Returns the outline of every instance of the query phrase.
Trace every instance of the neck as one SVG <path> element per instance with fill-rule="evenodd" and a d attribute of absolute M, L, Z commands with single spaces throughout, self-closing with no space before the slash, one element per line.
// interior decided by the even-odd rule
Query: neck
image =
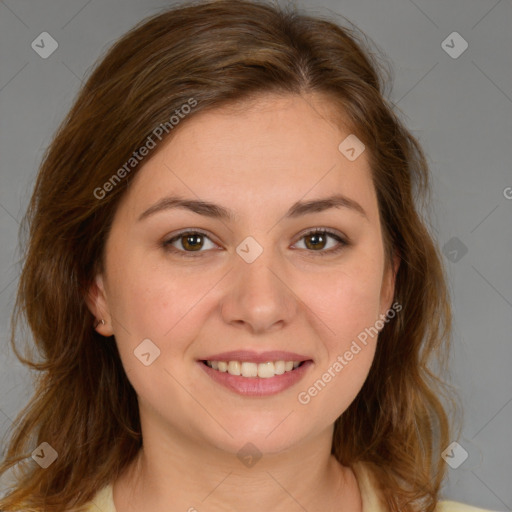
<path fill-rule="evenodd" d="M 361 499 L 357 482 L 350 468 L 342 466 L 331 454 L 332 429 L 319 435 L 315 438 L 277 454 L 265 454 L 259 459 L 239 458 L 236 453 L 227 452 L 177 433 L 160 430 L 143 432 L 144 444 L 137 457 L 114 484 L 114 500 L 117 512 L 133 512 L 144 510 L 155 512 L 166 512 L 170 509 L 192 512 L 222 512 L 233 511 L 258 512 L 265 510 L 276 512 L 295 510 L 323 510 L 327 512 L 361 511 Z"/>

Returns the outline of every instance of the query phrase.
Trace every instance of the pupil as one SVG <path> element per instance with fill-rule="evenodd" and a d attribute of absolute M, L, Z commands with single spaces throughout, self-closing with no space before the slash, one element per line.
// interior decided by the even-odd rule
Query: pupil
<path fill-rule="evenodd" d="M 318 234 L 318 233 L 309 236 L 309 239 L 314 241 L 311 243 L 307 243 L 308 247 L 312 244 L 313 248 L 317 248 L 317 244 L 325 242 L 324 237 L 322 234 Z"/>
<path fill-rule="evenodd" d="M 187 235 L 185 238 L 184 248 L 190 248 L 193 250 L 199 248 L 200 248 L 200 237 L 203 235 L 196 234 L 192 235 Z"/>

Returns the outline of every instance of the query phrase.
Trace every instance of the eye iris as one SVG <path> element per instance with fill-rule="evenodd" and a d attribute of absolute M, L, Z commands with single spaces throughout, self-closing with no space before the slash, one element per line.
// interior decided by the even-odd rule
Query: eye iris
<path fill-rule="evenodd" d="M 183 247 L 188 250 L 196 251 L 202 247 L 202 235 L 200 234 L 188 234 L 181 237 Z"/>
<path fill-rule="evenodd" d="M 325 247 L 326 238 L 324 234 L 320 233 L 315 233 L 307 236 L 306 239 L 305 243 L 309 250 L 310 249 L 316 249 L 320 248 L 321 249 Z M 309 244 L 309 240 L 313 240 L 313 244 Z M 314 244 L 317 244 L 321 243 L 321 248 Z"/>

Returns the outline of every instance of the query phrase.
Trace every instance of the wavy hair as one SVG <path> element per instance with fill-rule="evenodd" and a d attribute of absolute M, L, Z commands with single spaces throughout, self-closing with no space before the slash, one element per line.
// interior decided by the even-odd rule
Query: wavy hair
<path fill-rule="evenodd" d="M 160 127 L 167 127 L 164 140 L 172 135 L 169 117 L 192 99 L 198 103 L 180 124 L 187 123 L 196 113 L 256 97 L 261 93 L 296 94 L 321 93 L 330 100 L 338 116 L 366 146 L 377 198 L 388 265 L 393 252 L 400 256 L 394 298 L 402 307 L 402 312 L 382 329 L 369 375 L 357 397 L 335 423 L 331 453 L 345 466 L 362 460 L 372 468 L 390 511 L 434 511 L 446 469 L 440 453 L 451 440 L 452 422 L 444 398 L 454 405 L 453 390 L 443 377 L 449 357 L 452 317 L 446 277 L 439 250 L 419 209 L 428 204 L 430 187 L 428 162 L 418 141 L 406 128 L 395 105 L 386 98 L 386 88 L 391 82 L 391 73 L 382 54 L 357 27 L 266 3 L 246 0 L 221 0 L 205 2 L 189 2 L 169 8 L 140 22 L 111 46 L 96 64 L 44 155 L 20 234 L 24 244 L 23 266 L 12 318 L 11 346 L 21 362 L 37 372 L 34 395 L 8 431 L 9 441 L 0 475 L 12 473 L 15 482 L 0 500 L 1 511 L 45 511 L 78 510 L 104 486 L 113 481 L 134 458 L 143 443 L 136 394 L 125 374 L 114 339 L 109 344 L 93 329 L 93 317 L 86 304 L 86 295 L 96 273 L 102 268 L 105 244 L 116 208 L 140 166 L 119 171 Z M 31 458 L 32 451 L 46 441 L 59 453 L 55 461 L 43 471 Z M 39 360 L 22 356 L 16 347 L 21 325 L 29 327 Z"/>

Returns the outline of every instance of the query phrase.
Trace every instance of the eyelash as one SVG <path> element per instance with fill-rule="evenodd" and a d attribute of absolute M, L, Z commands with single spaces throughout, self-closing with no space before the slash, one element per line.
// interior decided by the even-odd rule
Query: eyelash
<path fill-rule="evenodd" d="M 298 241 L 314 234 L 317 235 L 327 235 L 335 239 L 339 243 L 337 247 L 333 249 L 316 251 L 307 249 L 302 249 L 308 251 L 306 252 L 316 253 L 320 256 L 327 256 L 336 254 L 349 245 L 348 241 L 335 232 L 325 228 L 319 228 L 308 231 L 300 237 Z M 207 234 L 200 230 L 184 230 L 171 238 L 163 242 L 163 246 L 165 250 L 174 253 L 181 257 L 188 258 L 201 257 L 201 254 L 208 251 L 187 251 L 174 248 L 171 244 L 185 235 L 203 235 L 211 241 L 213 242 Z"/>

